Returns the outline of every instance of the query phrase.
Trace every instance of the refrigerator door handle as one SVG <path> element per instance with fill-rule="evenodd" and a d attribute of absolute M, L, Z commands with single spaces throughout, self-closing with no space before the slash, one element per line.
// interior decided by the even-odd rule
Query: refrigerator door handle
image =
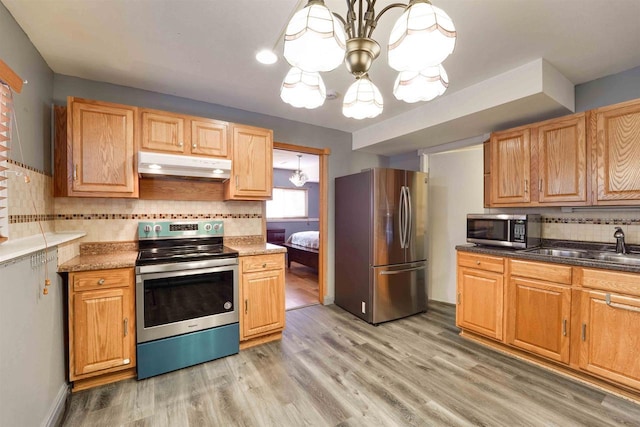
<path fill-rule="evenodd" d="M 405 198 L 407 205 L 406 209 L 408 218 L 406 222 L 405 239 L 406 240 L 405 245 L 408 249 L 410 243 L 412 230 L 412 207 L 411 196 L 410 191 L 408 185 L 405 189 L 406 194 Z"/>
<path fill-rule="evenodd" d="M 405 198 L 404 185 L 401 188 L 399 199 L 399 216 L 398 220 L 399 222 L 400 242 L 400 246 L 403 250 L 405 247 L 405 220 L 404 222 L 405 216 Z"/>
<path fill-rule="evenodd" d="M 419 267 L 407 268 L 409 269 L 395 270 L 388 270 L 382 271 L 381 270 L 380 275 L 391 275 L 400 274 L 413 271 L 424 270 L 426 269 L 426 266 L 417 266 Z"/>

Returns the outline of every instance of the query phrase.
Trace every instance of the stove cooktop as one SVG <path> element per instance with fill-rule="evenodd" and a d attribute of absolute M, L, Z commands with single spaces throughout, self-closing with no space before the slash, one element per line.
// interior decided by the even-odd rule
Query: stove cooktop
<path fill-rule="evenodd" d="M 238 257 L 238 252 L 229 248 L 222 246 L 208 246 L 179 246 L 160 248 L 155 248 L 141 249 L 138 254 L 136 265 L 145 265 L 180 262 L 195 261 L 217 258 L 233 258 Z"/>

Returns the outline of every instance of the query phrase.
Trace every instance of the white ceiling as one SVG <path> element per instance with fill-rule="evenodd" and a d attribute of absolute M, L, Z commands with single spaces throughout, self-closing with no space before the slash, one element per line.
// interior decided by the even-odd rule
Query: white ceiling
<path fill-rule="evenodd" d="M 472 120 L 465 120 L 464 109 L 466 90 L 541 58 L 565 77 L 570 86 L 629 69 L 640 64 L 640 0 L 433 0 L 434 4 L 447 12 L 454 21 L 458 34 L 456 50 L 444 63 L 450 79 L 449 89 L 441 99 L 428 103 L 408 104 L 395 100 L 391 92 L 395 74 L 386 64 L 386 43 L 390 29 L 402 10 L 394 8 L 383 17 L 373 35 L 382 45 L 382 53 L 371 69 L 370 76 L 380 89 L 385 100 L 384 113 L 377 118 L 360 121 L 344 118 L 341 113 L 341 97 L 315 110 L 296 109 L 279 101 L 279 86 L 289 67 L 282 57 L 275 65 L 265 66 L 255 62 L 254 54 L 261 48 L 274 46 L 282 52 L 281 33 L 292 12 L 307 1 L 300 0 L 1 0 L 28 36 L 54 72 L 194 99 L 354 133 L 354 141 L 365 139 L 382 126 L 389 129 L 402 122 L 402 118 L 434 113 L 442 109 L 462 111 L 438 122 L 436 138 L 424 144 L 432 145 L 484 132 L 505 122 L 478 109 Z M 415 148 L 426 138 L 412 128 L 410 138 L 402 138 L 406 123 L 384 141 L 358 142 L 357 147 L 386 154 L 395 154 Z M 497 111 L 509 111 L 511 122 L 550 113 L 554 108 L 537 110 L 524 100 Z M 323 75 L 327 86 L 343 95 L 352 79 L 343 67 Z M 343 16 L 345 8 L 343 0 L 326 0 L 327 6 Z M 377 12 L 391 2 L 379 1 Z M 458 92 L 458 98 L 445 99 Z"/>

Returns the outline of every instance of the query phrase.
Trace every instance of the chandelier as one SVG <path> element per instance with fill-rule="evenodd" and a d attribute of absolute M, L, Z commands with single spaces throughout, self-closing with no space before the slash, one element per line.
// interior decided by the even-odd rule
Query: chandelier
<path fill-rule="evenodd" d="M 374 8 L 377 0 L 366 0 L 366 11 L 363 0 L 346 0 L 347 8 L 346 19 L 325 7 L 324 0 L 309 0 L 306 6 L 294 14 L 287 26 L 284 37 L 284 56 L 292 67 L 285 77 L 281 87 L 281 100 L 295 107 L 312 109 L 323 105 L 326 95 L 326 88 L 319 73 L 333 70 L 344 62 L 348 71 L 355 77 L 355 81 L 348 89 L 344 97 L 342 111 L 346 117 L 358 119 L 377 117 L 383 110 L 383 100 L 379 90 L 371 80 L 368 73 L 373 61 L 380 55 L 380 44 L 371 38 L 381 16 L 390 9 L 398 7 L 405 9 L 390 33 L 388 45 L 388 62 L 390 67 L 399 72 L 394 85 L 393 93 L 397 99 L 410 103 L 431 100 L 444 93 L 448 86 L 448 77 L 442 63 L 454 50 L 456 33 L 452 20 L 445 12 L 434 6 L 427 0 L 410 0 L 408 4 L 394 3 L 385 7 L 376 15 Z"/>
<path fill-rule="evenodd" d="M 291 183 L 297 187 L 301 187 L 307 182 L 308 178 L 306 174 L 301 171 L 300 164 L 300 160 L 302 156 L 303 155 L 297 154 L 298 160 L 298 169 L 294 171 L 292 175 L 289 179 Z"/>

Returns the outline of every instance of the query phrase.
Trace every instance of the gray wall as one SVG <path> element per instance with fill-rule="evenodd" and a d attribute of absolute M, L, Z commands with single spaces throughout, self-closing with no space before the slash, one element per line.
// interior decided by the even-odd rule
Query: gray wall
<path fill-rule="evenodd" d="M 286 221 L 267 221 L 267 228 L 280 228 L 285 229 L 285 240 L 293 233 L 301 231 L 319 230 L 319 224 L 317 220 L 313 221 Z M 319 218 L 319 184 L 314 182 L 308 182 L 302 187 L 308 189 L 308 218 Z M 297 188 L 288 180 L 293 171 L 282 169 L 274 169 L 273 182 L 274 187 L 289 188 Z"/>
<path fill-rule="evenodd" d="M 41 290 L 44 280 L 43 266 L 32 267 L 28 258 L 20 263 L 9 262 L 0 267 L 0 389 L 0 424 L 8 426 L 38 426 L 56 422 L 56 416 L 60 415 L 68 388 L 65 380 L 64 339 L 64 304 L 62 283 L 56 272 L 56 262 L 49 263 L 49 277 L 52 282 L 48 296 L 43 296 Z M 14 105 L 18 127 L 14 123 L 10 157 L 27 165 L 50 174 L 52 169 L 50 116 L 53 88 L 53 73 L 5 7 L 0 3 L 0 58 L 24 79 L 29 81 L 20 94 L 14 96 Z M 17 142 L 17 129 L 20 134 L 24 159 L 21 157 Z"/>
<path fill-rule="evenodd" d="M 54 78 L 54 99 L 57 104 L 65 104 L 67 95 L 158 109 L 213 118 L 273 129 L 275 141 L 316 148 L 328 148 L 332 151 L 328 161 L 329 184 L 328 229 L 328 243 L 327 294 L 326 303 L 332 303 L 334 292 L 334 270 L 333 266 L 334 252 L 334 181 L 335 177 L 359 171 L 364 168 L 379 166 L 386 166 L 387 158 L 368 153 L 353 152 L 351 148 L 352 139 L 349 133 L 227 107 L 168 95 L 56 74 Z"/>
<path fill-rule="evenodd" d="M 52 171 L 51 112 L 51 107 L 53 88 L 53 73 L 4 5 L 0 3 L 0 58 L 24 80 L 28 80 L 28 84 L 24 85 L 21 94 L 15 94 L 14 101 L 14 106 L 18 127 L 14 122 L 11 149 L 9 157 L 51 175 Z M 23 159 L 18 148 L 17 133 L 18 129 L 22 145 Z"/>
<path fill-rule="evenodd" d="M 640 66 L 628 70 L 575 86 L 575 100 L 576 112 L 580 112 L 633 99 L 640 98 Z"/>
<path fill-rule="evenodd" d="M 415 171 L 420 171 L 420 158 L 418 155 L 417 151 L 410 151 L 412 152 L 392 156 L 388 158 L 388 168 L 401 169 Z"/>

